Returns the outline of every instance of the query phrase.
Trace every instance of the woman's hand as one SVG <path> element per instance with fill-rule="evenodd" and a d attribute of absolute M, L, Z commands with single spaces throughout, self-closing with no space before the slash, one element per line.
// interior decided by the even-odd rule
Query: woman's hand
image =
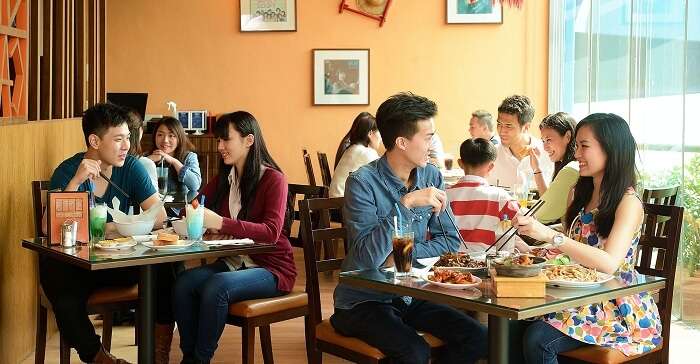
<path fill-rule="evenodd" d="M 205 228 L 210 229 L 221 230 L 223 223 L 223 218 L 215 212 L 204 207 L 204 224 Z"/>
<path fill-rule="evenodd" d="M 527 216 L 517 215 L 512 219 L 512 224 L 517 230 L 518 234 L 528 236 L 539 241 L 551 242 L 556 233 L 557 232 L 545 226 L 534 218 Z"/>
<path fill-rule="evenodd" d="M 152 160 L 156 163 L 160 163 L 162 159 L 163 160 L 168 164 L 172 164 L 174 158 L 166 153 L 159 149 L 155 149 L 152 154 L 147 157 Z"/>
<path fill-rule="evenodd" d="M 539 157 L 541 154 L 540 150 L 537 148 L 531 148 L 529 152 L 530 160 L 530 165 L 534 173 L 535 172 L 540 172 Z"/>

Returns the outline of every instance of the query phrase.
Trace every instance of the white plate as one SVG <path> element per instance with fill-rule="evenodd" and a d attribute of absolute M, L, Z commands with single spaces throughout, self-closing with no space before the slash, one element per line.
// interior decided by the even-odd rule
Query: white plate
<path fill-rule="evenodd" d="M 103 250 L 114 251 L 129 249 L 137 245 L 137 241 L 136 241 L 132 239 L 131 240 L 121 243 L 115 244 L 103 245 L 98 242 L 97 241 L 94 245 L 95 247 Z"/>
<path fill-rule="evenodd" d="M 429 279 L 429 277 L 432 277 L 433 273 L 425 274 L 422 278 L 431 284 L 450 289 L 463 289 L 478 286 L 482 281 L 478 276 L 472 275 L 473 282 L 466 284 L 455 284 L 447 283 L 435 282 Z"/>
<path fill-rule="evenodd" d="M 594 282 L 585 282 L 562 280 L 551 280 L 547 281 L 547 285 L 556 287 L 565 288 L 588 288 L 595 287 L 611 280 L 615 277 L 614 276 L 606 273 L 598 272 L 598 281 Z"/>
<path fill-rule="evenodd" d="M 131 237 L 137 242 L 144 242 L 149 241 L 156 240 L 157 236 L 158 235 L 135 235 Z"/>
<path fill-rule="evenodd" d="M 230 240 L 213 240 L 203 241 L 204 244 L 208 246 L 241 246 L 250 245 L 254 244 L 254 241 L 250 239 L 234 239 Z"/>
<path fill-rule="evenodd" d="M 155 250 L 168 251 L 172 251 L 181 250 L 190 247 L 195 242 L 190 240 L 178 240 L 178 244 L 166 245 L 154 245 L 152 241 L 143 242 L 142 244 L 145 246 Z"/>

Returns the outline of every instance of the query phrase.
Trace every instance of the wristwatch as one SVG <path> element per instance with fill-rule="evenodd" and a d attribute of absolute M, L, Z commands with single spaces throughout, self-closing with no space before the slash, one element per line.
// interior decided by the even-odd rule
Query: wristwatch
<path fill-rule="evenodd" d="M 552 239 L 552 243 L 553 247 L 557 248 L 564 244 L 565 240 L 565 235 L 562 233 L 558 233 L 554 235 Z"/>

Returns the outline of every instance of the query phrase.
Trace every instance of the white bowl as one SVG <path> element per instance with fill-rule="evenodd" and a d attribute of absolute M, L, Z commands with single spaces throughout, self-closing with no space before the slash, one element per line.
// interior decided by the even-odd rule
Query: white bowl
<path fill-rule="evenodd" d="M 155 220 L 149 221 L 142 221 L 126 223 L 122 223 L 114 222 L 115 225 L 120 235 L 124 236 L 145 235 L 150 234 L 154 226 Z"/>
<path fill-rule="evenodd" d="M 181 219 L 179 220 L 175 220 L 171 221 L 171 223 L 176 233 L 181 237 L 188 237 L 187 226 L 186 220 L 185 219 Z M 203 234 L 206 230 L 205 227 L 204 229 L 203 227 Z"/>

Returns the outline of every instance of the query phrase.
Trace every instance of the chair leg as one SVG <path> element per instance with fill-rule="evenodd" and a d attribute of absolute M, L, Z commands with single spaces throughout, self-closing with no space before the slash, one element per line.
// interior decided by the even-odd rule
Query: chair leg
<path fill-rule="evenodd" d="M 139 343 L 139 325 L 140 327 L 139 320 L 139 312 L 138 308 L 135 312 L 135 320 L 134 333 L 135 331 L 134 345 L 138 347 Z"/>
<path fill-rule="evenodd" d="M 59 348 L 60 354 L 60 358 L 59 360 L 60 364 L 70 364 L 70 347 L 62 335 L 61 336 L 59 332 L 60 338 L 60 350 Z"/>
<path fill-rule="evenodd" d="M 254 364 L 254 357 L 255 335 L 255 327 L 246 323 L 242 328 L 242 364 Z"/>
<path fill-rule="evenodd" d="M 113 312 L 109 311 L 110 312 L 103 312 L 102 315 L 103 326 L 102 337 L 102 343 L 107 352 L 111 351 L 112 330 L 113 320 Z"/>
<path fill-rule="evenodd" d="M 322 364 L 322 353 L 316 349 L 315 332 L 315 328 L 309 315 L 304 316 L 305 324 L 305 336 L 307 359 L 308 364 Z"/>
<path fill-rule="evenodd" d="M 264 364 L 274 364 L 273 353 L 271 341 L 270 325 L 259 326 L 261 344 L 263 356 L 263 360 Z"/>
<path fill-rule="evenodd" d="M 46 339 L 47 323 L 47 308 L 42 306 L 41 304 L 37 304 L 37 320 L 35 350 L 35 364 L 44 364 L 45 360 Z"/>

